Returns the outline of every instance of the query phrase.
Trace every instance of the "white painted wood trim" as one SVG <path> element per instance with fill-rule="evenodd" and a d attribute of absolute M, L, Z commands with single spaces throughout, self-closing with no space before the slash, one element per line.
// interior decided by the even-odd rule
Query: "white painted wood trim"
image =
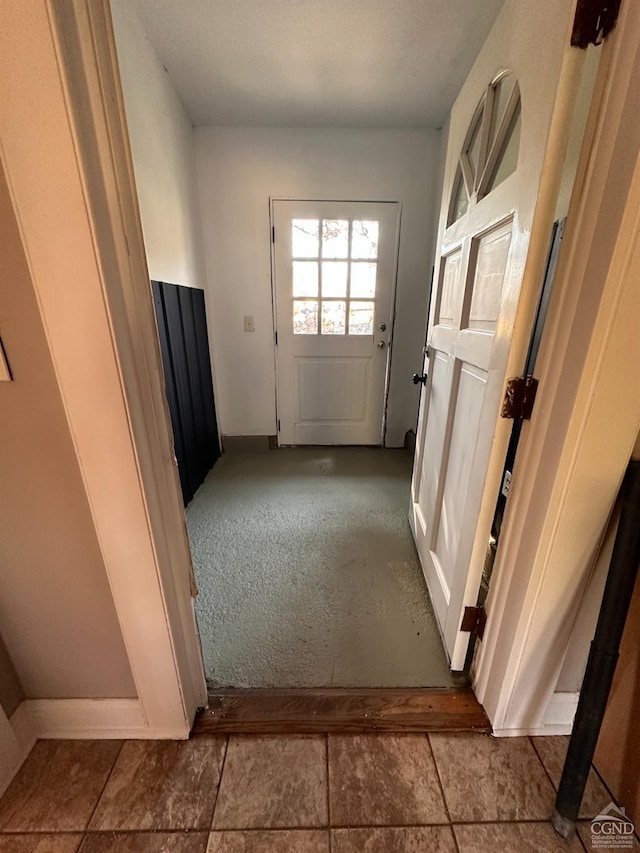
<path fill-rule="evenodd" d="M 569 214 L 557 276 L 537 369 L 541 384 L 532 420 L 523 431 L 487 607 L 488 627 L 474 661 L 473 685 L 498 735 L 549 732 L 547 713 L 553 715 L 553 694 L 595 549 L 615 498 L 640 426 L 640 341 L 637 331 L 640 315 L 640 188 L 639 133 L 635 107 L 640 97 L 640 6 L 626 3 L 617 27 L 605 45 Z"/>
<path fill-rule="evenodd" d="M 494 736 L 502 737 L 570 735 L 572 730 L 580 693 L 559 692 L 552 695 L 547 706 L 541 726 L 524 728 L 498 729 L 493 732 Z"/>
<path fill-rule="evenodd" d="M 206 687 L 192 600 L 191 563 L 163 384 L 162 371 L 126 128 L 108 0 L 45 0 L 35 3 L 8 0 L 0 5 L 0 76 L 14 96 L 3 101 L 1 154 L 52 359 L 145 722 L 138 737 L 187 737 L 198 706 L 206 704 Z"/>
<path fill-rule="evenodd" d="M 544 716 L 544 729 L 550 733 L 557 734 L 570 734 L 572 728 L 580 696 L 580 692 L 556 692 L 551 697 Z"/>
<path fill-rule="evenodd" d="M 181 727 L 166 730 L 156 729 L 150 730 L 147 725 L 142 704 L 136 699 L 40 699 L 23 701 L 20 707 L 38 738 L 51 739 L 184 739 L 184 733 Z"/>

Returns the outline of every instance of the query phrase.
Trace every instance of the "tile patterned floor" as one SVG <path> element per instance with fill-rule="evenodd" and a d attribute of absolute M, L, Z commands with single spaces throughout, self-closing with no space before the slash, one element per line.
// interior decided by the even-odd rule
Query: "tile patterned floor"
<path fill-rule="evenodd" d="M 595 772 L 589 781 L 578 833 L 567 843 L 557 836 L 548 822 L 567 744 L 567 738 L 497 739 L 478 734 L 387 734 L 350 735 L 197 737 L 187 742 L 39 741 L 0 803 L 0 853 L 286 853 L 557 853 L 590 851 L 590 818 L 612 799 Z"/>

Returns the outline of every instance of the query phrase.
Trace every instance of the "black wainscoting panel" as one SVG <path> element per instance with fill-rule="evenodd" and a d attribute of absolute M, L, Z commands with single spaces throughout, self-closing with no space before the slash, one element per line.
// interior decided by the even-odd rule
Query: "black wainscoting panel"
<path fill-rule="evenodd" d="M 189 290 L 192 297 L 194 319 L 200 369 L 201 392 L 204 405 L 206 432 L 205 446 L 208 450 L 208 455 L 206 460 L 209 470 L 220 455 L 220 450 L 214 396 L 206 316 L 204 291 L 193 288 Z"/>
<path fill-rule="evenodd" d="M 175 450 L 185 506 L 190 501 L 220 453 L 217 429 L 207 334 L 204 291 L 152 280 L 152 287 L 168 403 L 173 429 Z"/>

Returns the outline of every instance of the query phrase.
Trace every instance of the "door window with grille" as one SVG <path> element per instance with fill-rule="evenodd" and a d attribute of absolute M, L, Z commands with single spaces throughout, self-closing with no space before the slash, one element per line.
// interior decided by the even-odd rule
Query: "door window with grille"
<path fill-rule="evenodd" d="M 293 318 L 293 334 L 301 335 L 373 335 L 378 261 L 379 222 L 375 220 L 355 219 L 293 219 L 291 223 Z"/>

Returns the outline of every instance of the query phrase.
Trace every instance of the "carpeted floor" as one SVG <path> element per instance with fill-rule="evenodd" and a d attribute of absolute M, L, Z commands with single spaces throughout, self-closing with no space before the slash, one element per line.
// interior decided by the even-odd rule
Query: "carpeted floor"
<path fill-rule="evenodd" d="M 186 511 L 199 593 L 196 606 L 207 676 L 215 686 L 254 687 L 444 687 L 453 685 L 407 521 L 412 457 L 404 451 L 363 448 L 292 448 L 266 452 L 233 452 L 222 456 Z"/>

